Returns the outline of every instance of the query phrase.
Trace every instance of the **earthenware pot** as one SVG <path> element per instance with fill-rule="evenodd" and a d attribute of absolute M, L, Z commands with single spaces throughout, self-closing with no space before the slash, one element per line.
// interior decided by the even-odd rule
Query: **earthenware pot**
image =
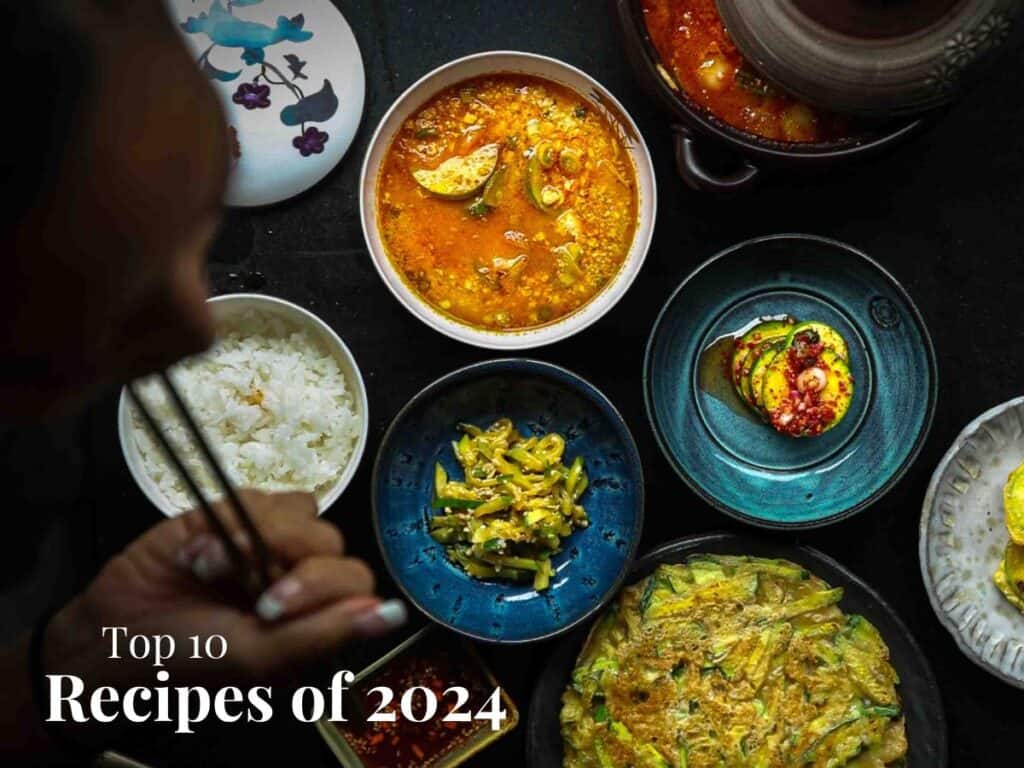
<path fill-rule="evenodd" d="M 717 0 L 719 11 L 733 41 L 748 60 L 768 78 L 807 101 L 837 111 L 870 116 L 912 115 L 950 102 L 977 77 L 998 50 L 1010 39 L 1021 4 L 1018 0 L 900 0 L 896 2 L 857 0 Z"/>
<path fill-rule="evenodd" d="M 691 188 L 703 191 L 733 192 L 752 186 L 765 168 L 775 168 L 790 171 L 816 172 L 875 154 L 897 143 L 921 127 L 924 123 L 919 119 L 907 118 L 882 124 L 869 131 L 852 135 L 843 141 L 823 143 L 792 143 L 767 140 L 733 127 L 715 117 L 691 99 L 661 63 L 645 25 L 640 0 L 613 0 L 624 39 L 626 52 L 642 87 L 665 106 L 671 116 L 677 172 Z M 709 165 L 707 155 L 716 154 L 717 148 L 718 162 Z"/>

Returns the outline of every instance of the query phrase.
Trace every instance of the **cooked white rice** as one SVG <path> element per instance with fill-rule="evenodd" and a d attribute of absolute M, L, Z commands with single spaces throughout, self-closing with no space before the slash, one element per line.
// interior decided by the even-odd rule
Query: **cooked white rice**
<path fill-rule="evenodd" d="M 171 376 L 235 486 L 270 491 L 301 490 L 324 496 L 341 476 L 358 442 L 360 427 L 356 401 L 335 358 L 307 332 L 294 327 L 275 315 L 248 311 L 222 328 L 215 346 L 205 354 L 182 362 L 171 370 Z M 141 395 L 211 499 L 217 497 L 217 488 L 159 382 L 151 379 L 141 383 Z M 135 442 L 146 472 L 169 502 L 182 511 L 195 505 L 188 492 L 166 460 L 159 445 L 150 437 L 140 414 L 131 408 Z"/>

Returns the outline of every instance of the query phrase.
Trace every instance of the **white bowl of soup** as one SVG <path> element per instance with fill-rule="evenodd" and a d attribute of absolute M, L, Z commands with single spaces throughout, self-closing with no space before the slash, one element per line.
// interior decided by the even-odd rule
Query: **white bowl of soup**
<path fill-rule="evenodd" d="M 406 90 L 384 116 L 371 142 L 361 174 L 361 221 L 374 264 L 391 292 L 416 317 L 447 336 L 479 347 L 508 350 L 538 347 L 575 335 L 610 311 L 629 288 L 643 264 L 652 237 L 656 208 L 656 181 L 649 153 L 636 125 L 615 97 L 593 78 L 566 63 L 536 54 L 500 51 L 469 55 L 430 72 Z"/>

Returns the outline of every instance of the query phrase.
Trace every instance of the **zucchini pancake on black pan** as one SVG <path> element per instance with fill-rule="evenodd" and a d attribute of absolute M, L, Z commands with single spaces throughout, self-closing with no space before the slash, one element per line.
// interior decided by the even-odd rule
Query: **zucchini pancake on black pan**
<path fill-rule="evenodd" d="M 723 533 L 680 538 L 649 553 L 634 564 L 631 582 L 588 630 L 565 637 L 552 651 L 532 698 L 527 738 L 530 766 L 541 768 L 947 768 L 945 719 L 934 676 L 913 637 L 892 609 L 864 582 L 826 555 L 808 548 Z"/>

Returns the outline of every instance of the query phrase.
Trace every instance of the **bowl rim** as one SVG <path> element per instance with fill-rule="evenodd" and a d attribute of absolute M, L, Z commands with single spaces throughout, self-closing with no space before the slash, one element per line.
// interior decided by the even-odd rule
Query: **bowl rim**
<path fill-rule="evenodd" d="M 845 520 L 868 508 L 887 494 L 904 476 L 919 456 L 929 436 L 934 420 L 938 394 L 938 366 L 933 341 L 918 307 L 901 283 L 877 261 L 853 246 L 835 239 L 806 233 L 778 233 L 749 239 L 723 249 L 691 271 L 672 292 L 660 310 L 648 337 L 644 355 L 642 382 L 646 415 L 659 449 L 674 471 L 696 495 L 715 509 L 737 520 L 767 530 L 807 530 L 825 527 Z M 801 242 L 811 242 L 839 249 L 866 262 L 887 280 L 904 301 L 921 332 L 928 364 L 930 382 L 924 422 L 915 438 L 913 446 L 901 464 L 877 490 L 852 506 L 821 519 L 787 523 L 766 520 L 740 511 L 722 502 L 692 479 L 672 454 L 655 413 L 653 398 L 651 369 L 654 344 L 670 306 L 674 304 L 679 294 L 703 272 L 740 249 L 786 240 Z"/>
<path fill-rule="evenodd" d="M 956 436 L 932 473 L 922 505 L 918 541 L 919 569 L 930 604 L 940 623 L 951 635 L 961 653 L 976 666 L 1000 680 L 1018 689 L 1024 689 L 1024 678 L 1014 677 L 986 660 L 967 644 L 955 621 L 940 605 L 934 583 L 929 574 L 929 524 L 933 515 L 939 484 L 945 471 L 964 446 L 968 439 L 974 436 L 988 422 L 1010 409 L 1024 405 L 1024 396 L 1018 396 L 989 408 L 966 424 Z"/>
<path fill-rule="evenodd" d="M 643 530 L 646 499 L 645 478 L 642 460 L 634 437 L 627 422 L 611 401 L 592 383 L 562 366 L 531 358 L 496 358 L 467 365 L 444 375 L 422 388 L 395 415 L 380 442 L 373 466 L 370 491 L 372 524 L 379 551 L 389 575 L 405 597 L 432 622 L 473 640 L 496 645 L 522 645 L 543 641 L 565 634 L 586 621 L 609 602 L 621 587 L 633 566 Z M 593 402 L 610 420 L 623 439 L 625 449 L 638 471 L 634 521 L 625 553 L 618 573 L 596 603 L 574 620 L 544 634 L 516 639 L 494 638 L 468 631 L 438 617 L 413 596 L 397 573 L 381 535 L 381 513 L 378 493 L 384 456 L 398 427 L 411 411 L 430 401 L 434 396 L 453 385 L 496 372 L 531 373 L 555 379 L 574 388 Z"/>
<path fill-rule="evenodd" d="M 642 76 L 654 87 L 662 103 L 669 111 L 705 136 L 747 156 L 775 163 L 799 165 L 834 162 L 873 153 L 923 129 L 928 122 L 928 116 L 896 118 L 889 128 L 852 136 L 849 143 L 811 143 L 772 141 L 735 127 L 718 118 L 692 100 L 684 90 L 677 91 L 669 87 L 657 70 L 662 64 L 645 25 L 637 16 L 639 12 L 639 0 L 614 0 L 619 9 L 617 15 L 627 47 L 635 50 L 643 64 Z"/>
<path fill-rule="evenodd" d="M 658 209 L 657 173 L 646 142 L 633 117 L 613 93 L 597 79 L 575 66 L 556 58 L 526 51 L 496 49 L 474 53 L 454 59 L 427 72 L 412 83 L 395 99 L 379 121 L 368 143 L 359 177 L 359 215 L 364 241 L 375 269 L 392 296 L 414 317 L 432 329 L 452 339 L 475 347 L 509 353 L 543 347 L 571 337 L 583 331 L 612 311 L 630 289 L 642 269 L 651 246 L 656 225 Z M 584 80 L 612 106 L 631 133 L 636 174 L 650 177 L 651 195 L 645 198 L 638 196 L 637 231 L 615 278 L 578 309 L 553 323 L 511 332 L 487 331 L 448 317 L 434 308 L 410 289 L 402 291 L 405 282 L 392 263 L 382 240 L 380 249 L 375 247 L 370 229 L 377 230 L 376 209 L 368 211 L 367 194 L 372 158 L 376 149 L 388 138 L 383 135 L 385 126 L 409 101 L 414 93 L 451 70 L 479 61 L 501 57 L 546 64 Z M 592 309 L 601 299 L 608 304 L 599 310 Z M 377 184 L 378 162 L 374 168 L 373 189 Z M 419 103 L 424 102 L 443 89 L 439 87 Z M 498 73 L 509 70 L 497 67 L 491 73 Z M 585 97 L 576 87 L 565 86 Z M 543 75 L 534 75 L 543 79 L 553 79 Z M 646 236 L 642 231 L 647 220 Z"/>
<path fill-rule="evenodd" d="M 273 306 L 300 319 L 322 332 L 336 347 L 332 355 L 336 352 L 350 364 L 353 374 L 352 381 L 346 381 L 359 409 L 360 433 L 349 459 L 334 485 L 318 504 L 318 516 L 324 515 L 339 498 L 352 481 L 362 461 L 368 438 L 369 424 L 369 402 L 363 377 L 355 357 L 349 348 L 328 323 L 310 311 L 292 302 L 271 295 L 251 292 L 221 294 L 207 298 L 206 303 L 213 304 L 244 300 Z M 117 419 L 118 435 L 122 456 L 136 485 L 147 499 L 165 516 L 171 518 L 179 516 L 185 512 L 175 507 L 161 494 L 140 463 L 131 459 L 139 453 L 134 446 L 133 437 L 134 430 L 128 412 L 127 385 L 123 385 L 118 398 Z"/>

